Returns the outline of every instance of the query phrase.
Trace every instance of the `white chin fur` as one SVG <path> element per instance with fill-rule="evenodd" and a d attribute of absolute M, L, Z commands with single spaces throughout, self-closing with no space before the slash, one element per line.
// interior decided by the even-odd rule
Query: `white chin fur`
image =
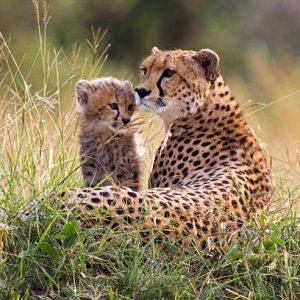
<path fill-rule="evenodd" d="M 153 110 L 152 108 L 145 104 L 144 104 L 142 100 L 136 92 L 135 95 L 135 102 L 140 111 L 147 112 L 152 112 Z"/>
<path fill-rule="evenodd" d="M 165 107 L 158 107 L 154 105 L 150 105 L 154 103 L 151 103 L 149 106 L 149 101 L 148 103 L 147 99 L 141 99 L 137 93 L 135 93 L 135 102 L 140 111 L 145 112 L 150 112 L 158 114 L 158 115 L 162 113 L 165 109 Z"/>
<path fill-rule="evenodd" d="M 136 91 L 135 93 L 135 102 L 137 106 L 139 106 L 141 102 L 141 99 L 137 93 Z"/>
<path fill-rule="evenodd" d="M 155 112 L 155 113 L 157 112 L 153 110 L 152 107 L 150 107 L 141 102 L 140 103 L 138 106 L 140 110 L 140 111 L 147 112 Z"/>

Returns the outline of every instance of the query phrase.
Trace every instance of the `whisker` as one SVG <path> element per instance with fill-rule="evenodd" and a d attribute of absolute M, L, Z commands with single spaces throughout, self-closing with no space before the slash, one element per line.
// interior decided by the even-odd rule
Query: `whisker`
<path fill-rule="evenodd" d="M 154 97 L 147 97 L 143 99 L 142 98 L 142 103 L 146 106 L 150 106 L 148 107 L 152 106 L 150 105 L 149 104 L 152 102 L 156 108 L 161 108 L 166 106 L 165 100 L 161 97 L 154 98 Z M 147 104 L 148 101 L 148 105 Z"/>
<path fill-rule="evenodd" d="M 145 98 L 144 98 L 141 100 L 152 102 L 156 102 L 161 101 L 165 102 L 165 100 L 161 97 L 148 97 L 150 98 L 147 97 Z"/>
<path fill-rule="evenodd" d="M 165 101 L 161 98 L 158 98 L 158 104 L 160 107 L 164 107 L 167 105 L 163 102 Z"/>

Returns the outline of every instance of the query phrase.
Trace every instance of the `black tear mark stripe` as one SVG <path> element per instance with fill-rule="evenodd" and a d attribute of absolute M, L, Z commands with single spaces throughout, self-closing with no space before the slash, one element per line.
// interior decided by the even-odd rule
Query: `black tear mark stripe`
<path fill-rule="evenodd" d="M 158 81 L 157 82 L 157 87 L 159 90 L 159 95 L 160 97 L 164 97 L 164 92 L 161 86 L 161 83 L 164 76 L 166 63 L 167 59 L 166 57 L 163 64 L 164 64 L 164 70 L 161 75 Z"/>
<path fill-rule="evenodd" d="M 117 121 L 120 113 L 118 108 L 117 110 L 117 114 L 115 118 L 115 121 Z"/>
<path fill-rule="evenodd" d="M 119 110 L 119 105 L 117 108 L 117 114 L 115 118 L 115 121 L 117 121 L 120 113 Z M 119 100 L 117 95 L 116 93 L 116 98 L 118 104 L 119 102 Z M 114 84 L 113 84 L 115 88 L 116 88 Z"/>
<path fill-rule="evenodd" d="M 161 83 L 164 76 L 164 71 L 157 82 L 157 87 L 159 90 L 159 95 L 160 97 L 164 97 L 164 93 L 161 86 Z"/>

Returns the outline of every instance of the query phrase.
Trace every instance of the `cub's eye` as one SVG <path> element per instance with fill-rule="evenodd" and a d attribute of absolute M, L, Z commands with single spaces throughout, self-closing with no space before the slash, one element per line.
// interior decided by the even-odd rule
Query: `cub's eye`
<path fill-rule="evenodd" d="M 140 67 L 139 71 L 140 71 L 141 74 L 146 75 L 147 73 L 147 69 L 144 67 Z"/>
<path fill-rule="evenodd" d="M 163 72 L 162 76 L 168 78 L 169 78 L 176 74 L 176 71 L 175 70 L 165 69 Z"/>
<path fill-rule="evenodd" d="M 109 104 L 108 104 L 111 109 L 114 110 L 118 110 L 118 105 L 115 103 L 111 103 Z"/>
<path fill-rule="evenodd" d="M 128 111 L 132 111 L 134 108 L 134 104 L 130 104 L 129 106 L 128 104 Z"/>

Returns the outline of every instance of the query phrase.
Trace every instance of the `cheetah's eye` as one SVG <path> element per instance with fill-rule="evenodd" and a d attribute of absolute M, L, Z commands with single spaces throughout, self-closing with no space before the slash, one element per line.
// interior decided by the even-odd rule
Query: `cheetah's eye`
<path fill-rule="evenodd" d="M 134 108 L 134 104 L 130 104 L 129 106 L 128 104 L 128 111 L 132 111 Z"/>
<path fill-rule="evenodd" d="M 118 110 L 118 105 L 115 103 L 111 103 L 109 104 L 108 104 L 111 109 L 114 110 Z"/>
<path fill-rule="evenodd" d="M 144 75 L 144 77 L 147 73 L 147 69 L 144 67 L 140 67 L 139 69 L 140 73 Z"/>
<path fill-rule="evenodd" d="M 175 70 L 165 69 L 162 74 L 162 78 L 163 77 L 169 78 L 176 74 L 176 71 Z"/>

